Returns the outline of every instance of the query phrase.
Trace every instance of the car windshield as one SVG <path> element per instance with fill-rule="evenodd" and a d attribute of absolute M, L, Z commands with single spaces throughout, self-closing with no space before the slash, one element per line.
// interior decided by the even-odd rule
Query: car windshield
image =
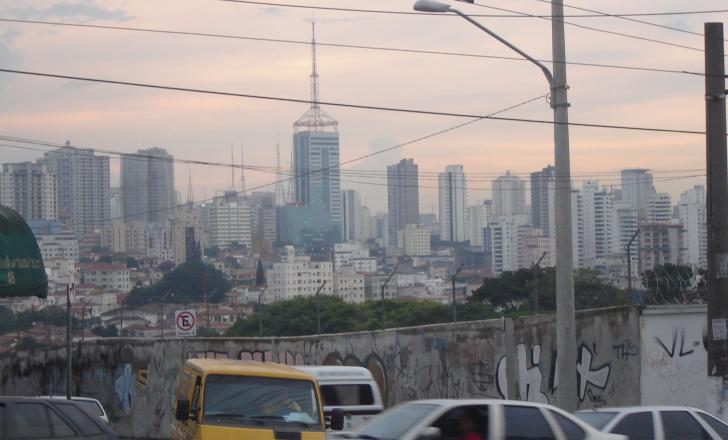
<path fill-rule="evenodd" d="M 429 413 L 436 409 L 438 405 L 431 404 L 411 403 L 407 403 L 393 408 L 383 413 L 362 427 L 355 433 L 357 438 L 372 440 L 394 440 L 404 436 L 404 434 L 417 424 Z"/>
<path fill-rule="evenodd" d="M 317 395 L 312 381 L 224 375 L 210 375 L 205 379 L 204 406 L 204 423 L 218 425 L 241 425 L 258 427 L 280 425 L 293 425 L 304 428 L 323 429 L 319 412 Z"/>
<path fill-rule="evenodd" d="M 597 411 L 585 411 L 575 413 L 576 417 L 596 428 L 601 430 L 616 416 L 617 412 Z"/>
<path fill-rule="evenodd" d="M 81 400 L 73 400 L 75 401 L 83 407 L 83 408 L 100 417 L 104 415 L 103 411 L 99 404 L 93 401 Z"/>

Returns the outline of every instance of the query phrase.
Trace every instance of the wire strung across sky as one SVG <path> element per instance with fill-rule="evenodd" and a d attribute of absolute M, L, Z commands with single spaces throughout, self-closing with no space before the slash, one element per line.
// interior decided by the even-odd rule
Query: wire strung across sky
<path fill-rule="evenodd" d="M 73 23 L 39 20 L 0 18 L 0 22 L 68 27 L 107 30 L 162 34 L 223 39 L 227 39 L 310 46 L 312 41 L 283 39 L 224 34 L 135 27 Z M 329 43 L 317 41 L 317 46 L 332 47 L 389 52 L 447 56 L 514 61 L 529 61 L 521 57 L 501 56 L 483 54 L 415 49 L 339 43 Z M 563 64 L 575 66 L 661 73 L 679 74 L 697 76 L 704 76 L 704 73 L 691 71 L 656 67 L 622 65 L 568 61 Z M 553 63 L 553 60 L 545 59 L 537 60 L 544 63 Z"/>
<path fill-rule="evenodd" d="M 428 13 L 407 11 L 385 10 L 350 8 L 330 7 L 326 6 L 271 2 L 247 0 L 218 0 L 218 1 L 256 5 L 267 6 L 285 7 L 289 8 L 321 10 L 341 12 L 373 13 L 380 14 L 409 15 L 424 15 L 447 16 L 440 13 Z M 670 11 L 666 11 L 639 13 L 627 13 L 613 14 L 614 16 L 625 17 L 645 16 L 696 15 L 722 13 L 728 12 L 728 9 L 717 9 L 715 10 Z M 503 14 L 472 14 L 473 17 L 504 18 L 525 18 L 522 14 L 505 15 Z M 603 17 L 603 14 L 574 14 L 570 15 L 564 15 L 565 18 L 584 18 Z M 527 18 L 541 18 L 550 17 L 550 15 L 532 15 Z"/>
<path fill-rule="evenodd" d="M 481 119 L 547 125 L 564 125 L 579 127 L 633 131 L 652 132 L 678 134 L 705 135 L 705 131 L 682 129 L 677 129 L 607 124 L 571 122 L 563 123 L 548 120 L 524 118 L 501 117 L 499 116 L 412 109 L 382 106 L 325 101 L 317 101 L 316 104 L 324 106 L 351 108 L 355 109 L 438 116 L 443 116 L 474 119 Z M 205 89 L 145 83 L 49 73 L 18 70 L 14 69 L 0 68 L 0 72 L 41 77 L 79 81 L 110 84 L 153 89 L 242 98 L 306 104 L 315 104 L 309 99 L 301 99 L 209 90 Z"/>

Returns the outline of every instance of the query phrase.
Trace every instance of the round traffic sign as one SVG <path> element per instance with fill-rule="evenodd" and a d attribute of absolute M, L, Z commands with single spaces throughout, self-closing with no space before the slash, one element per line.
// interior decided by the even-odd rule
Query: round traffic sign
<path fill-rule="evenodd" d="M 176 324 L 179 329 L 183 331 L 189 331 L 193 329 L 195 325 L 195 318 L 194 314 L 188 311 L 184 311 L 179 314 L 176 319 Z"/>

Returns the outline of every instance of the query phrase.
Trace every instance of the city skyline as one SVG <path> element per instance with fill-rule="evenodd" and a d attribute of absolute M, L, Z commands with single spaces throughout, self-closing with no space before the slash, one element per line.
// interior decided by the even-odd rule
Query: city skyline
<path fill-rule="evenodd" d="M 275 166 L 275 139 L 289 139 L 290 123 L 306 106 L 220 98 L 3 75 L 0 83 L 9 105 L 0 111 L 9 134 L 59 142 L 131 152 L 145 145 L 159 145 L 176 157 L 227 162 L 229 142 L 246 143 L 246 164 Z M 0 48 L 13 67 L 94 76 L 252 92 L 275 96 L 306 97 L 311 53 L 308 46 L 234 41 L 217 45 L 214 39 L 162 36 L 114 31 L 6 23 Z M 545 93 L 546 86 L 533 68 L 526 63 L 372 51 L 363 58 L 361 50 L 319 46 L 319 61 L 325 86 L 322 100 L 477 113 L 494 111 Z M 568 66 L 573 121 L 702 130 L 702 80 L 691 75 Z M 455 146 L 467 172 L 499 173 L 507 169 L 526 174 L 553 162 L 549 126 L 499 121 L 486 121 L 401 149 L 399 157 L 413 157 L 423 171 L 439 171 L 441 155 Z M 351 13 L 336 18 L 331 12 L 316 11 L 321 42 L 350 42 L 510 56 L 496 43 L 465 29 L 464 24 L 444 17 Z M 703 138 L 693 135 L 627 132 L 573 127 L 573 174 L 643 167 L 662 171 L 704 169 L 703 155 L 684 152 L 703 149 Z M 699 52 L 567 27 L 568 60 L 701 71 L 703 62 Z M 458 123 L 444 118 L 337 108 L 337 118 L 346 130 L 341 141 L 341 162 L 367 154 L 376 139 L 383 149 Z M 164 5 L 89 2 L 90 7 L 58 11 L 41 2 L 25 9 L 4 6 L 0 11 L 9 16 L 139 26 L 207 30 L 188 22 L 182 8 L 171 15 Z M 309 39 L 311 13 L 290 8 L 229 4 L 209 7 L 202 16 L 219 24 L 216 32 L 240 34 L 236 19 L 250 18 L 247 33 L 305 41 Z M 541 20 L 481 18 L 539 58 L 549 59 L 548 24 Z M 697 37 L 606 18 L 591 18 L 587 24 L 692 46 L 701 46 Z M 227 187 L 225 173 L 217 173 L 214 167 L 193 166 L 196 201 Z M 375 211 L 384 209 L 385 187 L 348 182 L 342 178 L 342 189 L 357 189 Z M 550 120 L 550 109 L 542 99 L 503 115 Z M 700 32 L 704 20 L 723 18 L 727 14 L 713 14 L 707 17 L 651 18 Z M 658 182 L 658 190 L 669 192 L 674 201 L 684 189 L 703 182 L 701 177 Z M 93 47 L 100 40 L 117 51 L 125 69 L 103 64 L 103 54 Z M 245 175 L 249 188 L 272 182 L 272 174 L 252 171 Z M 436 199 L 436 189 L 424 187 L 421 192 L 421 212 L 429 212 Z M 680 2 L 642 2 L 639 10 L 680 8 Z M 34 159 L 30 153 L 7 148 L 8 163 Z M 547 6 L 521 2 L 512 6 L 530 13 L 545 13 Z M 411 1 L 376 3 L 392 10 L 411 11 Z M 372 25 L 378 31 L 357 42 L 351 31 Z M 185 188 L 187 169 L 177 169 L 175 188 Z M 186 60 L 190 43 L 205 51 L 192 60 Z M 380 170 L 397 161 L 389 157 L 366 169 Z M 439 84 L 429 96 L 418 93 L 432 80 Z M 484 190 L 470 189 L 469 199 L 489 198 Z M 70 62 L 76 57 L 63 55 L 71 45 L 85 63 Z M 475 14 L 489 11 L 462 4 L 463 11 Z M 690 6 L 709 9 L 717 2 L 699 1 Z M 420 30 L 433 24 L 439 28 L 434 36 Z M 118 180 L 119 163 L 111 161 L 111 174 Z M 284 163 L 289 155 L 290 145 L 280 144 Z M 472 72 L 467 81 L 454 81 L 462 71 Z M 142 46 L 150 56 L 130 59 Z M 623 12 L 633 5 L 609 5 Z M 169 64 L 175 65 L 176 75 L 167 75 Z M 490 72 L 486 85 L 478 72 Z M 352 1 L 341 1 L 341 6 L 357 6 Z M 42 128 L 31 122 L 44 117 Z M 605 49 L 596 53 L 591 50 L 596 44 Z M 431 79 L 415 74 L 426 70 Z M 134 124 L 137 130 L 127 131 L 126 124 Z M 591 1 L 582 6 L 603 7 Z M 357 169 L 355 162 L 343 169 Z"/>

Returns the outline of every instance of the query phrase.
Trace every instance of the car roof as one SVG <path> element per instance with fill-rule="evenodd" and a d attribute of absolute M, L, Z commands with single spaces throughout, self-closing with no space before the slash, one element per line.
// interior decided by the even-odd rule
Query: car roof
<path fill-rule="evenodd" d="M 76 396 L 72 396 L 70 400 L 81 401 L 88 401 L 98 403 L 100 404 L 100 401 L 97 399 L 89 397 Z M 67 397 L 62 395 L 57 395 L 49 396 L 45 395 L 47 396 L 38 396 L 39 398 L 48 399 L 66 399 L 67 401 Z"/>
<path fill-rule="evenodd" d="M 643 406 L 615 407 L 606 407 L 581 410 L 577 411 L 578 413 L 597 412 L 617 412 L 622 413 L 633 412 L 652 411 L 656 410 L 660 411 L 671 410 L 671 411 L 678 410 L 703 411 L 701 409 L 687 406 L 677 405 L 647 405 Z"/>
<path fill-rule="evenodd" d="M 295 366 L 295 368 L 313 375 L 320 380 L 347 380 L 345 379 L 373 380 L 373 377 L 371 373 L 367 368 L 350 366 Z"/>
<path fill-rule="evenodd" d="M 206 375 L 211 374 L 250 376 L 293 379 L 313 381 L 316 379 L 310 374 L 282 364 L 253 361 L 248 361 L 224 359 L 188 359 L 186 364 Z"/>
<path fill-rule="evenodd" d="M 431 404 L 448 407 L 489 404 L 512 405 L 535 407 L 542 407 L 551 409 L 554 408 L 552 405 L 540 403 L 523 401 L 487 398 L 485 399 L 431 399 L 419 400 L 407 402 L 413 404 L 418 403 L 427 404 Z"/>

